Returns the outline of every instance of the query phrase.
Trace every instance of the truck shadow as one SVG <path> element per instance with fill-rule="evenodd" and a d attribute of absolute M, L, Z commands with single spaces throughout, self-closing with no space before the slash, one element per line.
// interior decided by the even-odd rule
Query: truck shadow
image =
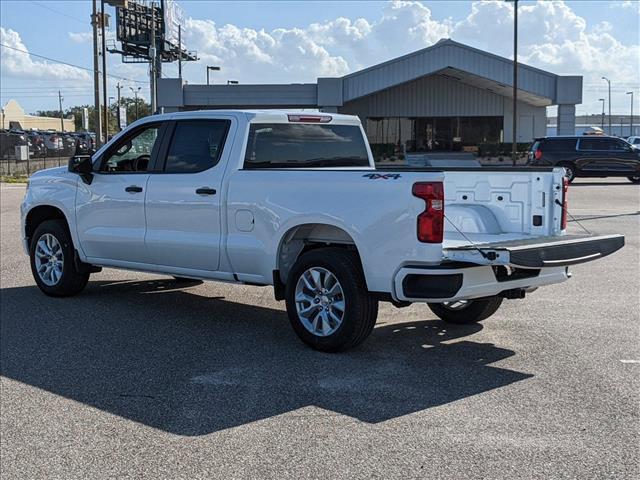
<path fill-rule="evenodd" d="M 7 288 L 2 291 L 2 375 L 134 421 L 175 434 L 189 436 L 202 435 L 298 410 L 299 415 L 319 414 L 318 410 L 301 410 L 309 405 L 319 407 L 327 414 L 347 415 L 367 423 L 376 423 L 465 398 L 526 379 L 532 375 L 490 366 L 490 364 L 515 354 L 510 350 L 462 339 L 482 329 L 481 325 L 451 327 L 435 320 L 379 325 L 362 348 L 342 354 L 323 354 L 308 349 L 298 341 L 289 327 L 286 312 L 199 295 L 170 280 L 137 282 L 92 282 L 81 296 L 65 299 L 46 298 L 34 287 Z"/>

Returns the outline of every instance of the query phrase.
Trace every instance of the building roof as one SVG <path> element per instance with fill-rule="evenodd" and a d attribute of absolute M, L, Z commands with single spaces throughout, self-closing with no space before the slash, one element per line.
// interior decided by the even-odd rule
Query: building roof
<path fill-rule="evenodd" d="M 513 61 L 448 39 L 443 39 L 433 45 L 342 77 L 343 89 L 343 101 L 345 102 L 414 80 L 420 77 L 437 74 L 509 97 L 513 96 Z M 565 96 L 567 92 L 559 92 L 558 79 L 563 78 L 575 79 L 572 88 L 579 87 L 580 98 L 571 99 L 578 101 L 566 103 L 581 103 L 581 77 L 564 77 L 519 63 L 518 68 L 518 93 L 519 99 L 536 106 L 545 106 L 567 100 L 559 97 L 558 93 Z"/>

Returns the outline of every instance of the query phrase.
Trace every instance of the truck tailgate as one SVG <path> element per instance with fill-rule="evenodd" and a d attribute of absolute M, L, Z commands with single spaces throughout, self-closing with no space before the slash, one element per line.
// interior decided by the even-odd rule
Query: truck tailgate
<path fill-rule="evenodd" d="M 618 250 L 624 246 L 624 235 L 604 235 L 600 236 L 584 235 L 566 235 L 562 236 L 534 237 L 535 238 L 451 246 L 444 249 L 445 257 L 451 260 L 483 264 L 499 264 L 525 268 L 536 268 L 566 266 L 590 261 L 604 257 Z"/>

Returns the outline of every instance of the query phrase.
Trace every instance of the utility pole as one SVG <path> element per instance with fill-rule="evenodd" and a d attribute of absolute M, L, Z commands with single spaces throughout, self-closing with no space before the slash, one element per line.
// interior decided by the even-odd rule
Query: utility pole
<path fill-rule="evenodd" d="M 633 136 L 633 91 L 626 92 L 627 95 L 631 95 L 631 100 L 630 119 L 630 136 Z"/>
<path fill-rule="evenodd" d="M 137 89 L 132 88 L 134 87 L 129 87 L 132 92 L 134 93 L 135 99 L 135 113 L 136 117 L 135 120 L 138 120 L 139 117 L 138 112 L 138 92 L 140 91 L 141 87 L 137 87 Z"/>
<path fill-rule="evenodd" d="M 608 83 L 608 113 L 609 117 L 608 122 L 609 130 L 608 135 L 612 135 L 612 128 L 611 107 L 611 81 L 607 78 L 603 76 L 602 79 L 607 81 Z"/>
<path fill-rule="evenodd" d="M 106 22 L 105 7 L 105 1 L 101 0 L 101 13 L 100 17 L 101 21 L 101 35 L 102 41 L 101 45 L 102 59 L 103 95 L 104 105 L 104 138 L 105 144 L 108 140 L 108 132 L 109 128 L 108 121 L 107 94 L 107 81 L 106 58 L 106 35 L 105 26 Z"/>
<path fill-rule="evenodd" d="M 604 132 L 604 126 L 605 108 L 605 99 L 603 98 L 601 98 L 598 100 L 602 102 L 602 106 L 601 123 L 601 128 Z"/>
<path fill-rule="evenodd" d="M 59 90 L 59 102 L 60 116 L 61 128 L 61 132 L 64 132 L 64 120 L 62 106 L 63 96 L 62 98 L 61 93 Z"/>
<path fill-rule="evenodd" d="M 516 165 L 517 153 L 517 94 L 518 76 L 517 72 L 518 66 L 517 54 L 518 38 L 518 0 L 514 0 L 514 23 L 513 46 L 514 53 L 513 68 L 513 108 L 512 131 L 512 162 L 514 167 Z"/>
<path fill-rule="evenodd" d="M 181 33 L 181 24 L 179 24 L 178 27 L 178 55 L 179 53 L 178 62 L 178 70 L 179 78 L 182 79 L 182 54 Z"/>
<path fill-rule="evenodd" d="M 151 108 L 151 113 L 154 114 L 157 108 L 156 101 L 156 50 L 155 9 L 155 2 L 151 2 L 150 6 L 151 10 L 151 33 L 149 53 L 150 73 L 150 86 Z"/>
<path fill-rule="evenodd" d="M 96 139 L 96 149 L 102 145 L 102 118 L 100 102 L 100 79 L 99 60 L 98 37 L 98 25 L 97 0 L 93 0 L 92 5 L 92 13 L 91 22 L 93 34 L 93 46 L 94 80 L 94 116 Z"/>
<path fill-rule="evenodd" d="M 117 91 L 117 114 L 116 112 L 117 123 L 120 130 L 123 128 L 120 124 L 120 114 L 121 94 L 121 89 L 122 87 L 119 81 L 116 85 Z"/>

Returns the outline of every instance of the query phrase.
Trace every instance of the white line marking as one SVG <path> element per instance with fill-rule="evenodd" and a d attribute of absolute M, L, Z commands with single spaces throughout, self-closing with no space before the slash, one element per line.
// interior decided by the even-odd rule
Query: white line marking
<path fill-rule="evenodd" d="M 622 359 L 621 362 L 627 364 L 640 364 L 640 360 Z"/>

